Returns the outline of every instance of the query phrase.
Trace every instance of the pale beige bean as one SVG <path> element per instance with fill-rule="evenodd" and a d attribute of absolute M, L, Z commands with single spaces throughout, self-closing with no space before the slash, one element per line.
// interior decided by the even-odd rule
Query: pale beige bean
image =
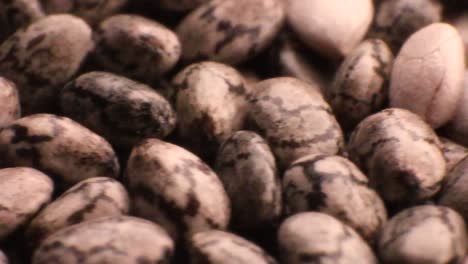
<path fill-rule="evenodd" d="M 396 57 L 391 77 L 390 90 L 390 106 L 407 109 L 419 115 L 433 127 L 437 128 L 445 124 L 455 116 L 457 103 L 463 92 L 463 86 L 465 66 L 464 59 L 464 48 L 462 40 L 458 32 L 453 26 L 443 23 L 434 23 L 417 31 L 406 41 L 397 57 Z"/>

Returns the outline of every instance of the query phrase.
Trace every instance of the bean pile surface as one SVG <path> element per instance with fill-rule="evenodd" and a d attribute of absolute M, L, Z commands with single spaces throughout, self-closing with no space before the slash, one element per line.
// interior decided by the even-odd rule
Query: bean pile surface
<path fill-rule="evenodd" d="M 307 264 L 468 264 L 468 29 L 468 1 L 459 0 L 0 0 L 0 264 Z"/>

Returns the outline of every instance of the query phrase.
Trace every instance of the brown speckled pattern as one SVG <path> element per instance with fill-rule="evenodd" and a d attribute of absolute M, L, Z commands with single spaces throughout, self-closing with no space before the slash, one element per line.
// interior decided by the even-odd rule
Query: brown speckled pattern
<path fill-rule="evenodd" d="M 319 92 L 308 84 L 295 78 L 284 77 L 270 79 L 257 83 L 253 92 L 248 115 L 248 128 L 256 131 L 266 139 L 276 156 L 281 167 L 285 168 L 293 161 L 305 155 L 317 153 L 333 155 L 341 151 L 343 144 L 343 136 L 342 131 L 334 116 L 330 107 Z"/>
<path fill-rule="evenodd" d="M 278 237 L 282 263 L 294 264 L 313 263 L 321 264 L 342 263 L 378 264 L 378 262 L 371 249 L 361 237 L 352 229 L 329 215 L 313 212 L 300 213 L 286 219 L 279 228 Z"/>
<path fill-rule="evenodd" d="M 86 21 L 91 24 L 95 24 L 100 21 L 109 16 L 119 11 L 126 3 L 131 1 L 125 0 L 40 0 L 44 11 L 48 14 L 64 13 L 68 13 L 73 14 L 82 18 Z"/>
<path fill-rule="evenodd" d="M 179 59 L 181 52 L 181 46 L 176 34 L 158 22 L 136 15 L 115 15 L 103 21 L 96 30 L 96 49 L 93 54 L 93 58 L 98 65 L 105 70 L 121 74 L 136 80 L 152 83 L 169 70 L 176 64 Z"/>
<path fill-rule="evenodd" d="M 4 78 L 0 77 L 0 129 L 8 125 L 16 119 L 20 118 L 21 110 L 18 91 L 15 84 Z"/>
<path fill-rule="evenodd" d="M 60 98 L 60 102 L 62 113 L 79 122 L 107 139 L 114 145 L 129 148 L 140 141 L 148 137 L 165 138 L 176 126 L 176 114 L 167 100 L 148 86 L 114 74 L 103 72 L 92 72 L 82 75 L 67 85 L 62 91 Z"/>
<path fill-rule="evenodd" d="M 126 177 L 132 201 L 132 208 L 135 214 L 142 217 L 153 221 L 163 226 L 174 239 L 179 239 L 197 232 L 212 229 L 225 229 L 229 223 L 230 215 L 230 202 L 221 182 L 217 176 L 209 167 L 193 154 L 178 146 L 155 139 L 148 139 L 133 149 L 127 165 Z"/>
<path fill-rule="evenodd" d="M 53 178 L 58 189 L 62 190 L 84 179 L 100 176 L 117 177 L 119 172 L 119 165 L 115 154 L 109 143 L 96 134 L 68 118 L 49 114 L 37 114 L 18 119 L 9 126 L 0 131 L 0 154 L 3 158 L 0 162 L 4 166 L 29 166 L 39 169 Z"/>
<path fill-rule="evenodd" d="M 427 205 L 425 206 L 419 206 L 407 209 L 394 216 L 387 224 L 383 230 L 379 243 L 378 252 L 383 263 L 429 263 L 436 264 L 459 263 L 464 257 L 467 245 L 466 240 L 466 228 L 462 218 L 454 211 L 446 207 L 440 206 Z"/>
<path fill-rule="evenodd" d="M 179 118 L 178 123 L 178 133 L 180 137 L 193 151 L 202 156 L 208 155 L 216 152 L 220 144 L 230 136 L 234 132 L 241 129 L 244 123 L 247 109 L 247 103 L 246 99 L 249 92 L 244 80 L 240 73 L 232 67 L 218 63 L 212 62 L 204 62 L 191 65 L 186 68 L 175 77 L 172 83 L 177 92 L 175 107 Z"/>
<path fill-rule="evenodd" d="M 51 200 L 54 186 L 52 180 L 44 174 L 32 168 L 19 167 L 9 168 L 0 170 L 0 199 L 0 240 L 4 240 L 5 238 L 19 227 L 25 224 L 44 206 Z"/>
<path fill-rule="evenodd" d="M 238 131 L 226 140 L 220 148 L 217 157 L 215 168 L 231 200 L 232 208 L 232 225 L 242 229 L 254 229 L 270 223 L 279 218 L 282 208 L 281 184 L 278 177 L 276 165 L 274 157 L 269 147 L 266 143 L 260 136 L 253 132 L 247 131 Z"/>
<path fill-rule="evenodd" d="M 346 159 L 338 156 L 312 155 L 296 160 L 285 173 L 283 180 L 285 210 L 287 215 L 308 211 L 317 211 L 331 215 L 353 228 L 365 239 L 371 243 L 375 240 L 376 236 L 387 219 L 387 213 L 383 202 L 376 192 L 368 187 L 368 179 L 353 163 Z"/>
<path fill-rule="evenodd" d="M 273 39 L 280 29 L 283 23 L 285 14 L 282 0 L 214 0 L 204 4 L 185 17 L 179 25 L 176 31 L 184 48 L 182 58 L 183 61 L 188 62 L 203 60 L 212 60 L 234 65 L 254 56 L 266 47 Z"/>
<path fill-rule="evenodd" d="M 43 209 L 31 222 L 28 227 L 26 234 L 30 243 L 34 244 L 43 240 L 53 233 L 72 225 L 104 217 L 115 216 L 127 214 L 129 210 L 129 200 L 127 192 L 124 187 L 117 181 L 111 178 L 101 177 L 94 177 L 80 182 L 71 188 Z"/>
<path fill-rule="evenodd" d="M 33 23 L 27 27 L 18 31 L 0 45 L 0 71 L 3 76 L 16 84 L 19 91 L 23 114 L 27 114 L 53 111 L 58 94 L 57 89 L 62 87 L 77 71 L 85 57 L 92 48 L 91 29 L 82 19 L 66 14 L 48 16 Z"/>
<path fill-rule="evenodd" d="M 194 235 L 190 241 L 191 263 L 194 264 L 238 264 L 242 263 L 267 264 L 277 264 L 276 261 L 258 246 L 243 238 L 233 234 L 216 230 L 200 232 Z"/>
<path fill-rule="evenodd" d="M 376 39 L 372 39 L 362 43 L 347 56 L 339 68 L 335 76 L 332 84 L 326 91 L 326 96 L 338 120 L 345 130 L 349 130 L 353 128 L 363 119 L 369 115 L 382 109 L 387 98 L 389 77 L 393 63 L 393 56 L 389 48 L 383 41 Z"/>
<path fill-rule="evenodd" d="M 47 264 L 56 263 L 79 264 L 114 263 L 143 264 L 150 263 L 167 264 L 171 263 L 171 259 L 174 251 L 174 243 L 167 234 L 160 226 L 145 220 L 132 217 L 119 216 L 117 217 L 104 218 L 72 226 L 57 232 L 47 238 L 35 252 L 33 258 L 32 264 Z"/>
<path fill-rule="evenodd" d="M 413 202 L 419 202 L 429 198 L 439 191 L 443 179 L 446 173 L 446 163 L 441 151 L 439 139 L 433 130 L 417 115 L 402 109 L 390 108 L 368 117 L 359 124 L 351 136 L 348 146 L 349 156 L 363 171 L 369 177 L 370 185 L 376 189 L 385 201 L 395 204 Z"/>

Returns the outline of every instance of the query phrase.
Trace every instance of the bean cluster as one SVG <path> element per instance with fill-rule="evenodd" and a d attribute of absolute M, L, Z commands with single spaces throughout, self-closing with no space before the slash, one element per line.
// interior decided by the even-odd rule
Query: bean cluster
<path fill-rule="evenodd" d="M 183 264 L 356 264 L 468 264 L 468 69 L 468 3 L 455 0 L 0 0 L 0 264 L 12 263 L 55 264 Z"/>

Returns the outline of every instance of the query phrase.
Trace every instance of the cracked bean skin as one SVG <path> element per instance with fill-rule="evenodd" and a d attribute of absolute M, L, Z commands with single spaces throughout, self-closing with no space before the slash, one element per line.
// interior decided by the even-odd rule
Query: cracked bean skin
<path fill-rule="evenodd" d="M 114 145 L 128 149 L 143 139 L 151 137 L 163 138 L 170 134 L 176 125 L 176 115 L 169 102 L 150 87 L 120 76 L 105 72 L 91 72 L 82 75 L 65 86 L 61 93 L 60 98 L 61 111 L 65 115 L 80 123 L 106 138 Z"/>
<path fill-rule="evenodd" d="M 211 230 L 209 231 L 200 232 L 192 236 L 190 243 L 190 247 L 191 263 L 194 264 L 277 264 L 277 262 L 262 249 L 251 242 L 234 234 L 217 230 Z"/>
<path fill-rule="evenodd" d="M 383 0 L 378 6 L 370 34 L 372 37 L 379 38 L 386 42 L 395 53 L 398 51 L 411 34 L 432 23 L 440 22 L 442 18 L 442 6 L 438 1 L 432 0 Z"/>
<path fill-rule="evenodd" d="M 30 244 L 35 245 L 39 243 L 55 232 L 72 225 L 105 217 L 124 215 L 129 212 L 129 200 L 127 192 L 122 184 L 113 179 L 105 177 L 96 177 L 84 180 L 75 185 L 43 209 L 38 215 L 34 217 L 27 229 L 26 234 Z"/>
<path fill-rule="evenodd" d="M 383 199 L 390 204 L 407 206 L 409 204 L 423 201 L 431 197 L 438 192 L 446 173 L 446 162 L 440 149 L 440 141 L 431 127 L 415 114 L 403 109 L 390 108 L 368 117 L 361 122 L 353 132 L 348 144 L 348 150 L 351 160 L 360 167 L 369 179 L 370 186 L 377 190 Z"/>
<path fill-rule="evenodd" d="M 34 21 L 41 18 L 45 16 L 39 0 L 12 0 L 8 1 L 0 1 L 0 43 L 13 33 L 20 28 L 28 25 Z"/>
<path fill-rule="evenodd" d="M 301 212 L 310 211 L 316 211 L 328 214 L 335 217 L 355 230 L 366 240 L 373 244 L 377 234 L 385 223 L 387 219 L 387 215 L 384 203 L 375 191 L 369 188 L 367 178 L 353 163 L 346 159 L 338 156 L 310 155 L 293 162 L 289 169 L 285 173 L 283 179 L 283 188 L 286 214 L 290 215 Z"/>
<path fill-rule="evenodd" d="M 13 168 L 0 169 L 0 189 L 2 190 L 0 194 L 0 240 L 3 240 L 20 227 L 27 223 L 37 212 L 51 200 L 54 187 L 52 180 L 46 175 L 41 172 L 31 168 L 23 167 L 15 167 Z"/>
<path fill-rule="evenodd" d="M 125 15 L 123 14 L 110 17 L 100 23 L 96 31 L 96 49 L 93 53 L 94 62 L 104 70 L 120 74 L 136 80 L 151 84 L 155 82 L 162 75 L 174 67 L 178 60 L 181 54 L 181 45 L 176 34 L 162 24 L 138 15 Z"/>
<path fill-rule="evenodd" d="M 56 263 L 79 264 L 114 263 L 127 263 L 131 264 L 152 263 L 171 263 L 172 256 L 174 251 L 174 243 L 167 234 L 165 230 L 159 226 L 146 220 L 133 217 L 121 216 L 117 216 L 90 221 L 68 227 L 57 232 L 47 238 L 34 253 L 32 263 L 37 264 Z"/>
<path fill-rule="evenodd" d="M 463 93 L 463 87 L 465 67 L 463 42 L 458 32 L 453 26 L 443 23 L 435 23 L 421 29 L 409 37 L 401 49 L 395 60 L 391 76 L 390 89 L 390 106 L 407 109 L 419 115 L 434 128 L 439 128 L 455 116 L 457 104 Z"/>
<path fill-rule="evenodd" d="M 278 239 L 281 257 L 283 263 L 294 264 L 308 263 L 327 264 L 345 264 L 349 263 L 376 264 L 378 263 L 371 249 L 361 237 L 352 229 L 331 216 L 325 214 L 313 212 L 307 212 L 294 215 L 286 219 L 281 225 L 278 232 Z"/>
<path fill-rule="evenodd" d="M 217 151 L 219 145 L 223 142 L 234 132 L 241 129 L 244 124 L 247 108 L 247 103 L 248 87 L 239 72 L 230 66 L 213 62 L 203 62 L 190 65 L 176 75 L 172 83 L 177 92 L 175 106 L 178 117 L 178 134 L 182 141 L 193 151 L 203 157 L 210 156 Z"/>
<path fill-rule="evenodd" d="M 210 0 L 164 0 L 159 0 L 158 6 L 159 5 L 164 8 L 173 11 L 177 11 L 179 12 L 191 10 L 207 2 Z"/>
<path fill-rule="evenodd" d="M 0 71 L 4 77 L 15 83 L 19 91 L 23 115 L 53 111 L 56 106 L 58 91 L 77 71 L 88 53 L 93 48 L 92 33 L 91 29 L 82 19 L 66 14 L 47 16 L 34 22 L 27 27 L 19 30 L 0 45 Z"/>
<path fill-rule="evenodd" d="M 44 11 L 48 14 L 66 13 L 70 13 L 77 16 L 83 18 L 87 22 L 93 25 L 104 19 L 109 16 L 121 10 L 128 1 L 129 0 L 40 0 Z"/>
<path fill-rule="evenodd" d="M 327 1 L 315 0 L 287 0 L 287 19 L 290 26 L 297 34 L 300 39 L 310 48 L 332 59 L 338 60 L 344 57 L 356 47 L 361 41 L 365 35 L 371 23 L 374 10 L 372 0 L 331 0 Z"/>
<path fill-rule="evenodd" d="M 119 164 L 111 145 L 103 138 L 68 118 L 49 114 L 37 114 L 18 119 L 0 131 L 0 154 L 2 166 L 24 166 L 33 167 L 44 172 L 55 181 L 56 187 L 60 192 L 84 179 L 98 176 L 117 177 L 119 172 Z"/>
<path fill-rule="evenodd" d="M 316 153 L 333 155 L 339 153 L 343 146 L 343 133 L 331 110 L 330 106 L 326 103 L 319 91 L 313 88 L 307 83 L 294 78 L 286 77 L 281 77 L 262 81 L 255 85 L 250 102 L 247 125 L 251 129 L 257 132 L 264 137 L 277 157 L 280 168 L 287 168 L 291 162 L 303 156 Z"/>
<path fill-rule="evenodd" d="M 465 158 L 456 165 L 448 174 L 443 187 L 438 197 L 438 204 L 449 207 L 453 209 L 459 213 L 465 220 L 468 220 L 468 199 L 466 195 L 468 191 L 468 159 L 465 155 Z"/>
<path fill-rule="evenodd" d="M 326 96 L 339 122 L 345 130 L 350 130 L 366 117 L 382 109 L 387 98 L 389 78 L 393 61 L 393 55 L 389 48 L 383 41 L 376 39 L 372 39 L 362 43 L 347 56 L 339 68 L 329 89 L 326 90 Z"/>
<path fill-rule="evenodd" d="M 400 212 L 387 223 L 383 230 L 379 241 L 378 252 L 383 263 L 420 264 L 437 264 L 460 263 L 465 254 L 466 248 L 466 230 L 464 221 L 456 212 L 449 208 L 442 206 L 425 205 L 413 207 Z"/>
<path fill-rule="evenodd" d="M 466 157 L 468 156 L 468 151 L 465 147 L 458 144 L 446 138 L 439 137 L 442 145 L 442 152 L 446 161 L 447 167 L 447 172 L 449 172 L 462 160 Z"/>
<path fill-rule="evenodd" d="M 21 110 L 18 91 L 15 84 L 8 80 L 0 76 L 0 129 L 8 125 L 15 120 L 19 118 L 21 114 Z"/>
<path fill-rule="evenodd" d="M 218 153 L 215 168 L 229 196 L 232 206 L 232 216 L 231 225 L 241 229 L 254 229 L 263 227 L 265 224 L 269 224 L 278 219 L 282 211 L 282 205 L 281 184 L 278 175 L 274 156 L 264 139 L 255 133 L 250 131 L 237 131 L 222 144 Z"/>
<path fill-rule="evenodd" d="M 232 65 L 238 64 L 256 55 L 272 42 L 274 38 L 282 26 L 284 20 L 285 14 L 282 0 L 216 0 L 205 3 L 185 17 L 178 26 L 176 31 L 184 48 L 182 56 L 182 62 L 189 63 L 202 60 L 209 60 L 216 61 Z"/>
<path fill-rule="evenodd" d="M 135 214 L 146 219 L 156 222 L 166 229 L 172 238 L 178 241 L 184 238 L 188 238 L 197 232 L 213 229 L 226 229 L 230 219 L 230 202 L 221 182 L 215 173 L 195 155 L 180 147 L 157 139 L 147 139 L 133 149 L 127 165 L 126 178 L 132 202 L 131 206 Z"/>

